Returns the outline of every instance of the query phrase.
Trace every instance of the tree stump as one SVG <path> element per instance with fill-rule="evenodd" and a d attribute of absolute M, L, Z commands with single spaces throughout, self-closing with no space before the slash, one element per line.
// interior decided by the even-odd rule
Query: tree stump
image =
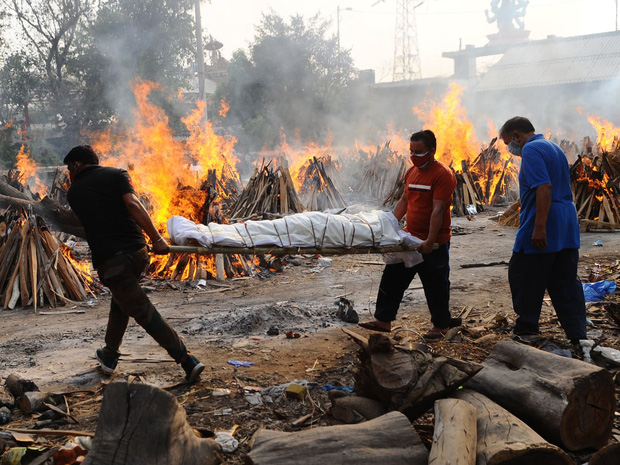
<path fill-rule="evenodd" d="M 477 415 L 476 408 L 467 401 L 456 399 L 442 399 L 435 402 L 435 417 L 433 442 L 429 457 L 429 465 L 443 465 L 447 464 L 462 465 L 476 465 L 477 431 Z"/>
<path fill-rule="evenodd" d="M 360 363 L 355 374 L 355 390 L 358 395 L 381 401 L 390 410 L 398 410 L 405 414 L 410 420 L 414 420 L 433 407 L 435 400 L 445 396 L 460 386 L 483 367 L 479 364 L 431 354 L 423 350 L 413 349 L 409 350 L 395 347 L 395 341 L 382 334 L 373 334 L 368 339 L 349 330 L 342 330 L 363 348 L 359 352 Z"/>
<path fill-rule="evenodd" d="M 464 389 L 454 392 L 453 397 L 471 403 L 477 410 L 477 432 L 476 465 L 506 465 L 529 464 L 562 465 L 574 465 L 573 459 L 558 447 L 547 442 L 526 424 L 515 416 L 485 396 L 473 390 Z"/>
<path fill-rule="evenodd" d="M 411 423 L 404 415 L 398 412 L 391 412 L 373 420 L 353 425 L 339 425 L 315 428 L 294 433 L 267 430 L 261 429 L 253 437 L 251 451 L 244 459 L 248 465 L 346 465 L 352 464 L 361 465 L 375 465 L 379 463 L 394 465 L 427 465 L 428 453 Z"/>
<path fill-rule="evenodd" d="M 106 388 L 92 447 L 83 465 L 215 465 L 222 462 L 221 446 L 211 439 L 200 439 L 187 423 L 185 410 L 179 405 L 175 397 L 162 389 L 143 384 L 110 383 Z"/>
<path fill-rule="evenodd" d="M 483 364 L 484 368 L 474 377 L 466 383 L 466 387 L 479 391 L 511 412 L 548 440 L 569 450 L 574 451 L 590 447 L 599 448 L 607 444 L 612 432 L 614 411 L 616 407 L 613 379 L 607 370 L 584 362 L 553 354 L 506 339 L 496 344 Z"/>

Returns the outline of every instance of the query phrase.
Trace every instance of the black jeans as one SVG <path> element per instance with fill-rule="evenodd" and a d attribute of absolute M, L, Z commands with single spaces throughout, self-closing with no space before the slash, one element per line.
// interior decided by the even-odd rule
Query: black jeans
<path fill-rule="evenodd" d="M 378 321 L 390 322 L 396 319 L 397 312 L 405 292 L 416 275 L 420 275 L 428 307 L 431 314 L 431 320 L 434 326 L 440 328 L 446 328 L 450 326 L 451 317 L 449 309 L 449 292 L 450 288 L 449 273 L 449 242 L 428 254 L 423 254 L 424 262 L 407 269 L 403 263 L 387 265 L 384 269 L 379 288 L 374 316 Z"/>
<path fill-rule="evenodd" d="M 117 356 L 130 318 L 134 318 L 138 324 L 162 346 L 177 363 L 184 360 L 187 354 L 187 350 L 182 340 L 157 311 L 139 284 L 139 280 L 142 276 L 148 264 L 149 260 L 147 249 L 143 248 L 135 252 L 116 256 L 102 263 L 97 269 L 99 278 L 104 285 L 109 288 L 112 295 L 111 305 L 105 339 L 106 345 L 104 350 L 108 356 Z"/>
<path fill-rule="evenodd" d="M 560 323 L 568 338 L 572 341 L 586 338 L 586 321 L 585 300 L 582 285 L 578 277 L 577 270 L 579 255 L 577 249 L 566 249 L 553 253 L 540 253 L 526 254 L 514 251 L 510 261 L 508 274 L 514 309 L 518 316 L 515 324 L 514 333 L 539 333 L 539 321 L 545 290 L 547 290 Z"/>

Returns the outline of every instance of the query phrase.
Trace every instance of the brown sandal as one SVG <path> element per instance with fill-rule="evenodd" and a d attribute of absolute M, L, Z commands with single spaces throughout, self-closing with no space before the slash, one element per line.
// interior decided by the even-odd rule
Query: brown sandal
<path fill-rule="evenodd" d="M 426 340 L 435 340 L 444 338 L 444 337 L 450 329 L 451 328 L 438 328 L 434 327 L 422 336 Z"/>
<path fill-rule="evenodd" d="M 387 329 L 380 326 L 374 321 L 371 321 L 367 322 L 362 322 L 358 323 L 359 326 L 366 329 L 374 331 L 389 333 L 391 332 L 391 329 Z"/>

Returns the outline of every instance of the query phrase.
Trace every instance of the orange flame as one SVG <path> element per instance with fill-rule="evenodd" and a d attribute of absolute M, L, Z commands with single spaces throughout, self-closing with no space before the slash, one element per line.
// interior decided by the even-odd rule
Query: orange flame
<path fill-rule="evenodd" d="M 238 179 L 236 168 L 237 158 L 234 154 L 235 139 L 225 139 L 215 134 L 210 122 L 204 122 L 206 103 L 200 100 L 193 113 L 182 120 L 191 133 L 185 142 L 178 140 L 169 125 L 168 119 L 163 110 L 152 103 L 148 98 L 150 91 L 161 88 L 152 82 L 137 80 L 133 87 L 138 106 L 134 113 L 135 124 L 119 136 L 111 131 L 98 136 L 92 145 L 101 155 L 103 165 L 129 168 L 136 192 L 148 201 L 154 223 L 160 230 L 164 230 L 166 222 L 172 215 L 180 215 L 192 220 L 198 220 L 197 214 L 205 199 L 205 195 L 198 190 L 208 171 L 215 169 L 220 177 L 224 174 Z M 180 188 L 194 189 L 190 196 Z"/>
<path fill-rule="evenodd" d="M 122 131 L 117 128 L 96 136 L 92 144 L 101 157 L 102 165 L 121 167 L 129 170 L 136 191 L 147 205 L 156 226 L 160 231 L 165 231 L 167 220 L 174 215 L 182 216 L 196 222 L 202 222 L 201 211 L 207 197 L 201 185 L 214 174 L 219 181 L 224 180 L 236 186 L 241 182 L 236 167 L 238 160 L 234 153 L 236 139 L 219 136 L 214 132 L 211 122 L 205 120 L 206 102 L 198 101 L 193 112 L 181 120 L 188 129 L 189 135 L 184 141 L 176 137 L 163 110 L 149 100 L 149 94 L 160 86 L 151 82 L 138 80 L 132 85 L 138 106 L 134 112 L 134 125 Z M 206 279 L 216 275 L 214 258 L 210 256 L 197 257 L 184 255 L 175 257 L 171 256 L 153 256 L 149 269 L 152 274 L 177 279 Z M 217 192 L 224 198 L 228 192 Z M 229 268 L 228 271 L 234 274 L 236 270 Z"/>
<path fill-rule="evenodd" d="M 614 150 L 614 145 L 620 138 L 620 128 L 615 126 L 609 121 L 605 120 L 600 117 L 590 115 L 588 118 L 589 123 L 593 126 L 597 133 L 597 146 L 603 151 L 609 152 Z"/>
<path fill-rule="evenodd" d="M 38 166 L 36 162 L 30 157 L 30 151 L 25 145 L 21 145 L 20 149 L 16 157 L 16 168 L 21 174 L 21 178 L 24 185 L 30 182 L 32 191 L 37 193 L 42 197 L 46 195 L 47 191 L 47 187 L 44 185 L 36 174 Z"/>
<path fill-rule="evenodd" d="M 227 115 L 230 108 L 230 106 L 224 97 L 223 99 L 222 97 L 220 104 L 219 116 L 225 119 Z"/>
<path fill-rule="evenodd" d="M 478 153 L 479 144 L 476 139 L 473 125 L 466 116 L 465 110 L 461 105 L 461 100 L 463 88 L 453 83 L 450 87 L 442 102 L 438 103 L 430 101 L 422 103 L 419 107 L 414 107 L 413 111 L 421 121 L 425 121 L 425 126 L 433 131 L 437 138 L 437 146 L 436 155 L 439 160 L 458 169 L 462 161 L 467 161 Z"/>
<path fill-rule="evenodd" d="M 23 175 L 24 179 L 28 179 L 36 174 L 37 166 L 36 162 L 31 158 L 30 159 L 29 149 L 26 148 L 25 145 L 21 145 L 20 149 L 16 157 L 16 168 Z"/>

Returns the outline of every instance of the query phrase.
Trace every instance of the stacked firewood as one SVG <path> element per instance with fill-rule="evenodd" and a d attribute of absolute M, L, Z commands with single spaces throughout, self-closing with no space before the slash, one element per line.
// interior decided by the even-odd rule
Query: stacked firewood
<path fill-rule="evenodd" d="M 89 273 L 80 269 L 72 262 L 64 245 L 58 242 L 41 217 L 12 208 L 4 209 L 0 215 L 0 301 L 4 308 L 13 309 L 19 303 L 21 307 L 33 306 L 35 311 L 46 303 L 53 307 L 61 306 L 70 301 L 85 301 L 97 288 Z"/>
<path fill-rule="evenodd" d="M 345 202 L 332 181 L 331 177 L 327 174 L 326 165 L 333 164 L 331 157 L 321 158 L 312 157 L 312 159 L 308 160 L 301 169 L 299 175 L 303 182 L 300 191 L 301 198 L 306 208 L 310 211 L 322 211 L 327 209 L 340 208 L 345 207 Z"/>
<path fill-rule="evenodd" d="M 280 156 L 277 167 L 273 167 L 273 160 L 268 162 L 262 161 L 261 166 L 255 170 L 248 183 L 230 209 L 229 217 L 233 221 L 237 219 L 260 218 L 265 214 L 284 214 L 304 212 L 305 208 L 299 197 L 284 159 Z"/>
<path fill-rule="evenodd" d="M 513 157 L 502 160 L 502 156 L 500 151 L 496 145 L 497 138 L 493 138 L 487 148 L 483 149 L 480 153 L 468 167 L 468 170 L 463 169 L 463 173 L 467 172 L 481 202 L 486 205 L 495 205 L 500 199 L 504 201 L 514 201 L 518 195 L 517 187 L 518 183 L 517 177 L 519 169 L 515 169 Z"/>
<path fill-rule="evenodd" d="M 388 207 L 393 208 L 403 195 L 405 187 L 405 176 L 408 166 L 403 159 L 402 160 L 396 180 L 396 182 L 393 187 L 384 200 L 382 204 L 384 207 Z"/>
<path fill-rule="evenodd" d="M 453 196 L 453 208 L 452 213 L 456 216 L 463 216 L 472 215 L 484 211 L 483 203 L 481 199 L 479 186 L 475 184 L 471 174 L 468 169 L 466 161 L 462 161 L 461 171 L 455 171 L 457 183 Z"/>
<path fill-rule="evenodd" d="M 403 169 L 406 165 L 406 162 L 402 155 L 390 148 L 390 142 L 388 141 L 382 146 L 377 146 L 375 153 L 367 153 L 360 150 L 366 159 L 363 168 L 363 174 L 356 189 L 354 189 L 356 194 L 370 198 L 384 200 L 391 196 L 395 186 L 402 177 Z"/>
<path fill-rule="evenodd" d="M 578 156 L 577 160 L 571 167 L 570 171 L 574 200 L 579 218 L 590 227 L 617 227 L 620 223 L 620 189 L 618 185 L 618 172 L 611 162 L 609 153 L 603 152 L 599 155 L 587 154 Z"/>

